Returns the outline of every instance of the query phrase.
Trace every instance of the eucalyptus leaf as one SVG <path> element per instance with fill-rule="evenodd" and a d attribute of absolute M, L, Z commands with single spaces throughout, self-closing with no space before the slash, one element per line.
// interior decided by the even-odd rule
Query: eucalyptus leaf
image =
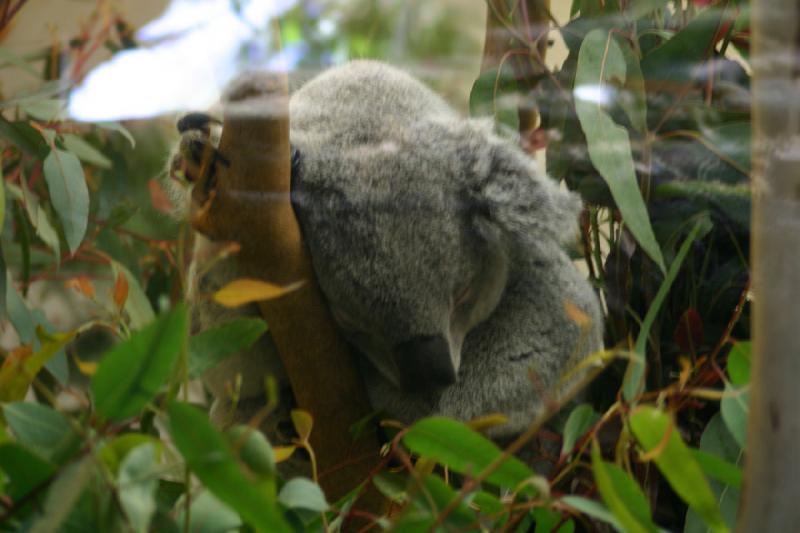
<path fill-rule="evenodd" d="M 278 501 L 287 508 L 294 509 L 306 509 L 312 511 L 323 512 L 330 508 L 320 487 L 309 479 L 298 477 L 290 480 L 282 487 L 278 495 Z"/>
<path fill-rule="evenodd" d="M 749 393 L 746 389 L 734 387 L 730 384 L 725 384 L 724 396 L 720 404 L 720 412 L 727 427 L 735 439 L 737 443 L 742 449 L 746 449 L 747 437 L 747 423 L 749 411 Z"/>
<path fill-rule="evenodd" d="M 502 453 L 497 445 L 462 423 L 454 420 L 442 417 L 430 417 L 418 421 L 411 427 L 403 438 L 403 444 L 416 454 L 435 461 L 457 472 L 477 475 L 500 457 Z M 487 479 L 491 483 L 512 489 L 524 483 L 535 476 L 534 472 L 517 458 L 509 455 Z"/>
<path fill-rule="evenodd" d="M 224 437 L 214 429 L 206 415 L 191 405 L 174 401 L 169 408 L 169 430 L 175 445 L 193 472 L 218 499 L 239 513 L 243 520 L 258 530 L 279 533 L 292 531 L 279 513 L 275 503 L 274 484 L 270 487 L 254 484 L 240 468 Z"/>
<path fill-rule="evenodd" d="M 20 102 L 19 107 L 23 109 L 27 115 L 36 119 L 49 122 L 63 119 L 65 108 L 66 110 L 65 101 L 58 99 L 34 99 Z"/>
<path fill-rule="evenodd" d="M 19 442 L 25 445 L 46 459 L 59 462 L 70 452 L 74 452 L 78 443 L 75 432 L 64 415 L 45 405 L 32 402 L 12 402 L 3 405 L 2 410 L 6 421 Z"/>
<path fill-rule="evenodd" d="M 699 452 L 712 457 L 717 461 L 724 462 L 726 472 L 722 474 L 717 466 L 711 467 L 708 462 L 701 459 L 697 460 L 705 472 L 710 478 L 710 486 L 717 499 L 725 523 L 731 530 L 735 529 L 737 515 L 739 510 L 740 492 L 736 482 L 741 482 L 741 465 L 743 461 L 743 453 L 726 427 L 718 412 L 709 421 L 701 437 Z M 696 512 L 689 508 L 686 515 L 684 533 L 708 533 L 708 528 Z M 737 473 L 730 469 L 739 469 Z"/>
<path fill-rule="evenodd" d="M 205 371 L 212 368 L 225 358 L 237 352 L 248 348 L 262 336 L 267 330 L 267 325 L 263 320 L 254 318 L 238 318 L 212 327 L 191 337 L 189 344 L 189 378 L 199 378 Z"/>
<path fill-rule="evenodd" d="M 615 123 L 601 105 L 603 100 L 610 94 L 610 83 L 624 84 L 627 70 L 625 57 L 618 43 L 606 30 L 599 29 L 589 32 L 581 45 L 575 79 L 576 108 L 581 126 L 586 136 L 591 161 L 605 180 L 628 228 L 642 248 L 660 268 L 662 272 L 666 272 L 661 251 L 653 233 L 646 205 L 639 189 L 627 130 Z"/>
<path fill-rule="evenodd" d="M 134 530 L 138 533 L 146 533 L 149 529 L 150 522 L 156 510 L 156 502 L 155 497 L 158 486 L 158 465 L 156 447 L 150 443 L 146 443 L 130 451 L 120 465 L 117 478 L 120 502 Z"/>
<path fill-rule="evenodd" d="M 624 531 L 623 527 L 610 511 L 602 503 L 579 496 L 563 496 L 560 501 L 576 510 L 593 518 L 609 524 L 618 531 Z"/>
<path fill-rule="evenodd" d="M 141 329 L 155 319 L 155 314 L 148 298 L 135 276 L 123 265 L 116 261 L 112 261 L 111 264 L 114 280 L 121 274 L 125 276 L 128 286 L 128 296 L 125 302 L 124 309 L 130 320 L 131 327 L 135 330 Z"/>
<path fill-rule="evenodd" d="M 713 40 L 719 28 L 725 8 L 709 7 L 693 19 L 680 31 L 667 41 L 647 54 L 643 59 L 641 65 L 644 76 L 648 82 L 653 82 L 669 84 L 673 91 L 677 91 L 677 85 L 691 81 L 695 67 L 705 59 L 712 51 Z"/>
<path fill-rule="evenodd" d="M 83 161 L 94 165 L 100 168 L 106 169 L 111 167 L 111 161 L 99 150 L 81 137 L 76 135 L 67 133 L 62 135 L 63 142 L 67 150 L 71 152 Z"/>
<path fill-rule="evenodd" d="M 585 403 L 577 406 L 573 409 L 566 421 L 563 433 L 563 441 L 561 451 L 561 455 L 565 455 L 571 451 L 578 440 L 599 420 L 600 416 L 596 413 L 591 405 Z"/>
<path fill-rule="evenodd" d="M 233 531 L 241 531 L 242 521 L 238 514 L 218 499 L 208 490 L 204 490 L 197 496 L 192 498 L 190 515 L 191 525 L 189 529 L 192 533 L 227 533 Z M 185 525 L 186 517 L 185 506 L 180 506 L 180 511 L 178 522 L 181 526 L 181 531 L 185 531 Z"/>
<path fill-rule="evenodd" d="M 705 228 L 705 224 L 701 218 L 694 226 L 682 244 L 675 258 L 670 265 L 669 271 L 652 301 L 638 334 L 634 350 L 635 358 L 629 362 L 623 382 L 623 392 L 626 400 L 632 401 L 643 391 L 646 359 L 645 354 L 650 330 L 657 317 L 662 305 L 666 298 L 674 281 L 678 274 L 692 244 Z"/>
<path fill-rule="evenodd" d="M 105 129 L 117 132 L 124 136 L 131 146 L 131 148 L 135 148 L 136 143 L 134 138 L 128 129 L 118 122 L 112 122 L 99 122 L 95 123 L 96 126 Z"/>
<path fill-rule="evenodd" d="M 61 530 L 61 526 L 75 506 L 95 469 L 95 464 L 92 455 L 86 455 L 82 459 L 63 468 L 56 479 L 50 486 L 44 503 L 42 515 L 37 518 L 30 529 L 30 533 L 55 533 Z"/>
<path fill-rule="evenodd" d="M 141 330 L 133 333 L 130 338 L 117 345 L 104 355 L 92 379 L 91 387 L 98 412 L 104 417 L 111 420 L 121 420 L 137 414 L 158 393 L 168 380 L 179 356 L 187 335 L 188 320 L 186 307 L 181 304 L 168 313 L 160 316 L 152 323 Z"/>
<path fill-rule="evenodd" d="M 518 106 L 519 102 L 517 82 L 515 74 L 509 61 L 505 61 L 499 68 L 487 70 L 475 81 L 471 90 L 469 99 L 470 115 L 474 117 L 486 116 L 493 117 L 498 125 L 507 131 L 516 133 L 519 128 Z"/>
<path fill-rule="evenodd" d="M 37 487 L 48 480 L 56 472 L 56 467 L 51 463 L 21 444 L 10 441 L 0 442 L 0 469 L 7 481 L 5 492 L 14 502 L 24 497 Z"/>
<path fill-rule="evenodd" d="M 87 229 L 89 210 L 89 194 L 83 170 L 78 159 L 74 154 L 58 149 L 53 149 L 44 160 L 44 172 L 50 193 L 51 202 L 59 216 L 63 226 L 66 239 L 71 252 L 75 252 L 83 239 Z"/>
<path fill-rule="evenodd" d="M 652 406 L 641 406 L 633 412 L 629 419 L 631 429 L 645 453 L 653 454 L 653 460 L 676 494 L 698 514 L 713 532 L 727 532 L 728 529 L 722 517 L 717 501 L 701 468 L 693 455 L 681 438 L 679 431 L 668 414 Z"/>
<path fill-rule="evenodd" d="M 596 440 L 592 448 L 592 469 L 598 490 L 609 510 L 622 527 L 621 531 L 634 532 L 657 532 L 657 528 L 652 521 L 650 506 L 641 489 L 636 482 L 627 472 L 616 465 L 603 460 Z"/>

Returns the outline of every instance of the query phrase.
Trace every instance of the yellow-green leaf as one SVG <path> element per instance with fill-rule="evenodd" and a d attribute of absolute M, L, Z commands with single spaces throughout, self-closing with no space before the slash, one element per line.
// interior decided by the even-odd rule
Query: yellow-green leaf
<path fill-rule="evenodd" d="M 637 483 L 627 472 L 616 465 L 603 460 L 598 443 L 593 440 L 592 453 L 592 468 L 598 490 L 607 507 L 626 532 L 633 533 L 641 532 L 646 533 L 656 532 L 658 529 L 652 521 L 650 508 L 646 498 Z"/>
<path fill-rule="evenodd" d="M 703 472 L 695 457 L 683 441 L 679 431 L 668 414 L 652 406 L 642 406 L 633 412 L 629 420 L 631 430 L 645 453 L 651 455 L 653 460 L 672 488 L 702 519 L 712 532 L 728 532 L 715 497 Z"/>
<path fill-rule="evenodd" d="M 214 294 L 214 300 L 221 305 L 228 307 L 237 307 L 248 303 L 278 298 L 303 286 L 306 281 L 299 281 L 285 286 L 281 286 L 260 280 L 250 279 L 238 279 L 228 284 Z"/>

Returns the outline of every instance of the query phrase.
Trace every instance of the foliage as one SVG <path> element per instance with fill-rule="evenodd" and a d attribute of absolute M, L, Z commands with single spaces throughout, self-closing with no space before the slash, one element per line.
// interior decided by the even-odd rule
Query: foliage
<path fill-rule="evenodd" d="M 608 309 L 605 359 L 614 359 L 578 406 L 553 406 L 548 427 L 532 420 L 531 429 L 504 448 L 478 432 L 498 419 L 463 423 L 436 417 L 393 429 L 386 459 L 367 481 L 395 504 L 391 516 L 369 516 L 380 526 L 399 531 L 495 530 L 568 532 L 609 527 L 624 531 L 728 531 L 734 526 L 741 484 L 750 374 L 748 314 L 749 177 L 749 75 L 726 51 L 748 58 L 747 5 L 743 2 L 574 0 L 571 20 L 559 29 L 570 54 L 559 70 L 522 69 L 519 62 L 536 61 L 534 42 L 513 31 L 508 61 L 476 79 L 469 104 L 474 115 L 493 114 L 507 135 L 519 126 L 515 116 L 519 98 L 537 103 L 546 139 L 548 173 L 580 192 L 585 201 L 580 256 Z M 133 135 L 120 124 L 77 124 L 63 118 L 64 95 L 98 45 L 114 49 L 134 46 L 122 18 L 91 24 L 65 51 L 49 48 L 31 59 L 0 49 L 3 71 L 19 69 L 42 77 L 38 91 L 3 96 L 0 135 L 3 180 L 0 185 L 0 311 L 18 339 L 0 366 L 0 526 L 3 531 L 144 531 L 311 530 L 349 528 L 357 487 L 343 500 L 331 503 L 314 480 L 281 478 L 277 466 L 300 447 L 315 461 L 308 439 L 314 420 L 305 412 L 292 413 L 298 440 L 278 447 L 247 425 L 222 432 L 212 427 L 203 406 L 189 403 L 188 382 L 236 351 L 251 345 L 267 329 L 263 321 L 238 319 L 191 336 L 186 303 L 199 296 L 186 288 L 185 230 L 163 214 L 171 206 L 156 180 L 164 142 L 157 128 L 135 124 Z M 308 62 L 324 62 L 324 52 L 391 57 L 390 14 L 381 18 L 373 4 L 344 18 L 335 35 L 311 27 L 314 15 L 296 7 L 281 22 L 286 45 L 303 42 Z M 73 325 L 57 328 L 31 296 L 37 287 L 67 294 L 77 313 Z M 457 28 L 449 28 L 427 42 L 420 36 L 406 44 L 416 53 L 459 46 Z M 241 280 L 215 294 L 218 300 L 234 304 L 253 294 L 253 280 Z M 265 298 L 279 296 L 280 290 L 264 284 L 257 287 Z M 513 9 L 505 20 L 511 28 L 527 11 Z"/>

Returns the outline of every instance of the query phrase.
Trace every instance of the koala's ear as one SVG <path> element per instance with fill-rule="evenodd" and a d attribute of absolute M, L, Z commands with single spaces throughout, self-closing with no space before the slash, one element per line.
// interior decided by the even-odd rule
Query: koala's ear
<path fill-rule="evenodd" d="M 579 195 L 559 188 L 559 184 L 540 171 L 535 161 L 508 142 L 490 136 L 473 171 L 475 180 L 470 186 L 472 200 L 480 209 L 489 222 L 516 241 L 534 243 L 545 237 L 561 244 L 571 241 L 577 236 L 578 218 L 582 205 Z"/>

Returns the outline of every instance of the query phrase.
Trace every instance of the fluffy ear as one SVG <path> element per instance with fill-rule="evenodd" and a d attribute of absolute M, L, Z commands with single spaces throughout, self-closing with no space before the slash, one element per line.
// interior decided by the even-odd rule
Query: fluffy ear
<path fill-rule="evenodd" d="M 488 153 L 480 169 L 475 169 L 478 179 L 471 187 L 474 201 L 478 204 L 491 223 L 514 240 L 525 243 L 534 243 L 545 237 L 563 245 L 577 237 L 578 219 L 582 204 L 578 195 L 560 188 L 559 184 L 540 171 L 535 161 L 512 145 L 495 138 L 489 140 Z"/>

